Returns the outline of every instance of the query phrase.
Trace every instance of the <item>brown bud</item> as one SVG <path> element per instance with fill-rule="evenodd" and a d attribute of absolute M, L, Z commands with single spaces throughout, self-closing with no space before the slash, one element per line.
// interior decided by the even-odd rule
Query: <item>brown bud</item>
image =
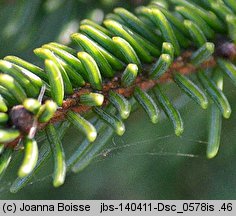
<path fill-rule="evenodd" d="M 30 129 L 32 126 L 34 119 L 34 117 L 32 113 L 28 111 L 21 105 L 17 105 L 11 109 L 10 116 L 12 123 L 23 133 L 28 134 Z"/>
<path fill-rule="evenodd" d="M 233 60 L 236 58 L 236 45 L 233 43 L 229 42 L 225 42 L 223 43 L 219 46 L 218 47 L 216 51 L 217 55 L 223 57 L 223 58 L 227 58 Z"/>

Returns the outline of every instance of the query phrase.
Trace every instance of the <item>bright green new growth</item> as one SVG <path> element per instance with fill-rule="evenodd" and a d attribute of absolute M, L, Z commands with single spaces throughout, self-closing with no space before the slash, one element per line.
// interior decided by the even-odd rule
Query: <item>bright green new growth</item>
<path fill-rule="evenodd" d="M 21 133 L 17 130 L 13 129 L 7 129 L 9 130 L 4 129 L 0 129 L 0 143 L 5 143 L 10 142 L 16 139 L 20 134 Z"/>
<path fill-rule="evenodd" d="M 55 61 L 47 60 L 45 62 L 45 68 L 48 74 L 50 86 L 51 86 L 52 92 L 55 92 L 52 95 L 53 100 L 57 103 L 58 106 L 61 106 L 63 101 L 64 95 L 64 88 L 63 79 L 59 69 L 55 63 L 53 62 Z"/>
<path fill-rule="evenodd" d="M 228 100 L 222 90 L 222 73 L 226 74 L 236 86 L 236 67 L 231 58 L 224 59 L 219 57 L 215 50 L 216 35 L 236 41 L 235 35 L 236 29 L 236 7 L 233 0 L 227 0 L 216 2 L 212 1 L 206 2 L 207 7 L 202 7 L 189 0 L 176 0 L 154 2 L 136 9 L 136 14 L 130 12 L 123 8 L 116 8 L 113 13 L 108 15 L 101 25 L 89 20 L 81 21 L 79 31 L 71 35 L 72 41 L 79 45 L 80 49 L 70 47 L 54 42 L 46 44 L 34 50 L 35 54 L 44 61 L 44 69 L 30 63 L 15 56 L 6 56 L 0 63 L 0 177 L 2 177 L 11 160 L 12 150 L 8 145 L 22 141 L 25 156 L 18 172 L 19 178 L 12 184 L 11 191 L 16 192 L 26 185 L 52 153 L 54 160 L 53 186 L 58 187 L 65 182 L 66 171 L 78 172 L 83 170 L 103 148 L 106 143 L 115 133 L 121 136 L 125 131 L 125 125 L 123 120 L 128 118 L 132 110 L 134 101 L 140 105 L 154 124 L 158 123 L 160 111 L 163 110 L 172 123 L 176 136 L 181 136 L 184 130 L 183 122 L 180 113 L 171 101 L 159 83 L 162 77 L 173 80 L 180 89 L 204 109 L 210 108 L 210 120 L 207 149 L 206 154 L 208 158 L 214 158 L 219 150 L 222 118 L 230 118 L 231 108 Z M 86 137 L 71 156 L 65 155 L 61 140 L 70 123 L 76 127 Z M 29 132 L 22 132 L 12 121 L 11 111 L 16 105 L 20 105 L 32 115 L 33 124 L 29 126 Z M 199 86 L 196 82 L 184 75 L 185 71 L 177 71 L 175 66 L 180 64 L 198 72 L 197 76 L 206 93 Z M 38 152 L 35 134 L 37 127 L 44 125 L 47 139 Z M 205 64 L 208 68 L 208 60 L 215 62 L 219 75 L 213 77 L 200 67 Z M 61 113 L 66 120 L 60 125 L 52 124 Z M 71 106 L 67 107 L 67 99 L 73 101 Z M 80 113 L 80 109 L 86 111 L 85 115 Z M 151 94 L 146 89 L 153 88 Z M 190 55 L 186 58 L 185 51 Z M 104 107 L 109 103 L 108 110 Z M 211 105 L 207 96 L 212 100 Z"/>
<path fill-rule="evenodd" d="M 33 114 L 37 114 L 39 110 L 41 105 L 39 101 L 33 98 L 27 98 L 23 103 L 24 108 L 29 111 L 33 113 Z"/>
<path fill-rule="evenodd" d="M 89 54 L 94 58 L 98 65 L 101 71 L 102 75 L 106 77 L 110 77 L 114 76 L 114 73 L 110 65 L 107 60 L 104 56 L 99 48 L 99 46 L 86 36 L 80 33 L 76 33 L 71 35 L 72 40 L 73 40 L 77 43 Z M 78 56 L 81 61 L 80 57 L 83 59 L 83 55 L 81 56 Z"/>
<path fill-rule="evenodd" d="M 92 57 L 93 56 L 91 56 L 85 52 L 79 52 L 77 55 L 79 59 L 80 59 L 84 66 L 85 67 L 86 73 L 88 80 L 91 84 L 91 85 L 94 89 L 101 90 L 102 88 L 102 78 L 98 67 L 96 63 Z"/>
<path fill-rule="evenodd" d="M 136 64 L 140 69 L 141 67 L 141 62 L 132 46 L 124 39 L 120 37 L 113 37 L 112 39 L 117 48 L 118 49 L 119 49 L 121 53 L 122 53 L 125 58 L 125 62 L 127 63 L 131 63 Z"/>
<path fill-rule="evenodd" d="M 12 77 L 6 74 L 0 74 L 0 85 L 6 89 L 13 96 L 16 101 L 20 103 L 24 101 L 26 98 L 26 94 L 24 90 L 18 82 Z"/>
<path fill-rule="evenodd" d="M 128 64 L 122 75 L 121 80 L 121 85 L 124 87 L 128 87 L 134 84 L 136 78 L 138 74 L 138 66 L 134 64 Z"/>
<path fill-rule="evenodd" d="M 8 119 L 9 119 L 8 114 L 4 113 L 1 113 L 0 111 L 0 125 L 5 125 L 3 124 L 7 123 Z"/>
<path fill-rule="evenodd" d="M 38 92 L 39 94 L 39 89 L 37 85 L 36 87 L 34 81 L 32 81 L 31 76 L 33 74 L 30 72 L 28 74 L 27 71 L 23 71 L 17 66 L 11 63 L 4 60 L 0 60 L 0 70 L 9 75 L 13 77 L 23 88 L 26 94 L 33 97 L 37 96 Z"/>
<path fill-rule="evenodd" d="M 143 60 L 145 62 L 150 63 L 152 60 L 152 56 L 151 58 L 150 53 L 139 44 L 138 41 L 133 38 L 132 33 L 129 32 L 124 29 L 123 25 L 115 21 L 111 20 L 105 20 L 104 23 L 105 26 L 116 35 L 123 38 L 124 39 L 128 42 L 129 42 L 132 47 L 133 47 L 137 54 L 139 58 Z"/>
<path fill-rule="evenodd" d="M 7 104 L 6 103 L 3 97 L 0 95 L 0 111 L 3 112 L 7 112 L 8 110 Z"/>
<path fill-rule="evenodd" d="M 61 103 L 64 96 L 64 92 L 66 94 L 72 94 L 73 92 L 73 88 L 68 75 L 61 63 L 59 58 L 51 51 L 48 49 L 42 48 L 38 48 L 34 50 L 34 53 L 40 58 L 44 60 L 45 60 L 45 67 L 46 71 L 50 74 L 49 77 L 49 81 L 50 85 L 53 85 L 53 79 L 57 80 L 56 81 L 55 86 L 57 86 L 57 87 L 58 92 L 60 90 L 60 103 Z M 58 104 L 59 106 L 62 104 Z M 52 69 L 51 70 L 51 71 L 48 70 Z M 58 89 L 59 88 L 60 86 L 60 89 Z"/>
<path fill-rule="evenodd" d="M 104 100 L 104 96 L 102 94 L 96 93 L 84 93 L 86 94 L 82 94 L 79 99 L 80 104 L 88 106 L 101 106 L 103 104 Z"/>
<path fill-rule="evenodd" d="M 50 100 L 47 100 L 40 108 L 37 114 L 38 121 L 42 123 L 48 122 L 53 116 L 55 113 L 57 109 L 57 106 L 55 102 Z"/>
<path fill-rule="evenodd" d="M 162 52 L 163 54 L 167 54 L 172 58 L 170 59 L 174 60 L 174 48 L 172 44 L 168 42 L 163 42 L 162 47 Z"/>
<path fill-rule="evenodd" d="M 23 161 L 18 171 L 18 176 L 22 178 L 23 177 L 27 176 L 28 174 L 32 172 L 32 171 L 36 165 L 38 158 L 38 149 L 37 142 L 33 139 L 29 139 L 31 138 L 26 137 L 23 142 L 24 143 L 25 153 Z"/>
<path fill-rule="evenodd" d="M 46 75 L 43 70 L 43 69 L 40 68 L 20 58 L 15 56 L 7 56 L 3 59 L 13 63 L 15 63 L 15 64 L 32 72 L 36 75 L 40 77 L 42 79 L 46 81 L 48 80 L 47 76 Z"/>

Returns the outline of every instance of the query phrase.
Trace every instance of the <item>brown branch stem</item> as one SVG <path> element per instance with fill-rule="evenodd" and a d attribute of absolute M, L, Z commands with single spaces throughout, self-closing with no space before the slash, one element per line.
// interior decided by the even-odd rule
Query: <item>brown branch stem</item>
<path fill-rule="evenodd" d="M 132 96 L 135 87 L 138 86 L 142 89 L 146 91 L 153 88 L 157 83 L 164 83 L 172 81 L 172 74 L 177 72 L 185 75 L 190 74 L 197 72 L 199 68 L 203 69 L 212 68 L 216 65 L 216 58 L 221 57 L 232 60 L 236 59 L 236 46 L 235 44 L 223 41 L 223 42 L 217 44 L 215 56 L 214 56 L 205 62 L 199 67 L 197 67 L 190 63 L 190 58 L 192 55 L 193 51 L 190 50 L 183 52 L 181 56 L 176 59 L 171 66 L 160 79 L 156 80 L 149 79 L 147 76 L 151 66 L 149 65 L 144 65 L 143 72 L 138 75 L 135 82 L 131 87 L 125 88 L 121 87 L 120 82 L 121 76 L 121 72 L 117 73 L 115 77 L 111 80 L 105 80 L 103 86 L 101 93 L 105 96 L 105 98 L 103 106 L 106 106 L 108 103 L 108 93 L 111 89 L 122 95 L 128 98 Z M 56 112 L 53 117 L 50 121 L 50 123 L 54 123 L 62 121 L 66 118 L 66 114 L 68 110 L 72 110 L 83 115 L 91 109 L 91 107 L 80 104 L 79 99 L 82 94 L 91 92 L 95 91 L 87 83 L 86 86 L 78 90 L 75 90 L 74 94 L 69 96 L 63 101 L 63 105 Z M 8 146 L 15 147 L 21 138 L 20 138 L 8 144 Z M 48 123 L 40 123 L 38 126 L 38 130 L 43 130 Z"/>
<path fill-rule="evenodd" d="M 188 74 L 195 73 L 199 68 L 189 63 L 189 59 L 193 52 L 189 51 L 185 52 L 179 57 L 175 60 L 169 69 L 160 79 L 156 80 L 148 79 L 147 72 L 150 68 L 150 66 L 144 66 L 144 72 L 137 77 L 135 83 L 131 86 L 127 88 L 121 87 L 120 82 L 121 73 L 117 73 L 117 75 L 111 80 L 104 83 L 103 88 L 101 92 L 105 97 L 104 106 L 107 105 L 107 97 L 109 90 L 113 90 L 122 95 L 128 98 L 132 95 L 135 87 L 138 86 L 142 89 L 146 91 L 152 88 L 158 83 L 164 83 L 168 82 L 172 80 L 172 73 L 177 72 L 183 74 Z M 68 97 L 63 103 L 62 108 L 58 109 L 54 116 L 50 122 L 55 123 L 65 119 L 66 113 L 68 110 L 72 110 L 78 113 L 83 114 L 89 111 L 91 107 L 79 104 L 79 99 L 80 95 L 93 91 L 94 90 L 87 85 L 86 87 L 74 92 L 74 94 Z M 216 64 L 215 58 L 212 58 L 202 64 L 200 68 L 213 68 Z M 41 129 L 45 127 L 45 124 L 40 124 L 39 127 Z"/>

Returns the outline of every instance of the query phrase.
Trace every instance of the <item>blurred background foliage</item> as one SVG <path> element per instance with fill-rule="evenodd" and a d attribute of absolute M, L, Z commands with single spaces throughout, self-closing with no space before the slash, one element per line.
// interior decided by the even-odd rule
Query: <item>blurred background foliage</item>
<path fill-rule="evenodd" d="M 182 138 L 175 137 L 171 123 L 163 117 L 161 123 L 155 125 L 151 124 L 142 110 L 134 112 L 126 123 L 127 131 L 123 137 L 114 137 L 107 145 L 106 149 L 94 159 L 93 163 L 80 174 L 68 174 L 65 185 L 57 189 L 53 188 L 51 176 L 52 168 L 52 160 L 45 164 L 39 173 L 26 188 L 16 194 L 9 194 L 9 186 L 16 176 L 16 171 L 20 158 L 16 159 L 9 169 L 6 177 L 2 179 L 0 186 L 0 199 L 7 199 L 236 199 L 236 129 L 235 125 L 236 119 L 236 91 L 227 79 L 225 88 L 234 112 L 229 120 L 223 122 L 222 140 L 219 155 L 214 159 L 208 161 L 205 157 L 205 153 L 207 137 L 207 111 L 203 111 L 179 91 L 173 83 L 166 86 L 168 94 L 179 108 L 185 123 L 185 132 Z M 79 20 L 86 18 L 90 18 L 100 23 L 105 14 L 111 12 L 114 7 L 121 6 L 133 10 L 135 6 L 149 2 L 140 0 L 18 0 L 0 0 L 0 58 L 10 54 L 17 55 L 33 62 L 38 63 L 32 52 L 33 49 L 51 41 L 57 41 L 68 44 L 70 33 L 77 31 Z M 71 127 L 63 141 L 68 156 L 79 145 L 81 136 Z"/>

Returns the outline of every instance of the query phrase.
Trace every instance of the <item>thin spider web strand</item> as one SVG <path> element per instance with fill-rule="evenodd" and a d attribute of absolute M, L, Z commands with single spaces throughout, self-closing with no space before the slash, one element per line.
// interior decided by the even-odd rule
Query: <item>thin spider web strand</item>
<path fill-rule="evenodd" d="M 115 141 L 115 137 L 113 137 L 111 141 L 116 147 L 108 148 L 104 149 L 101 153 L 97 154 L 95 157 L 94 163 L 100 162 L 105 160 L 109 157 L 105 157 L 109 154 L 111 154 L 114 152 L 143 144 L 146 144 L 154 141 L 158 141 L 167 139 L 176 136 L 172 134 L 167 134 L 169 135 L 161 136 L 157 137 L 153 139 L 148 139 L 127 144 L 125 144 L 124 139 L 119 139 L 122 141 L 122 145 L 118 146 L 116 146 L 120 144 Z M 130 153 L 129 152 L 129 156 L 171 156 L 184 157 L 195 158 L 200 156 L 198 155 L 197 155 L 189 153 L 183 153 L 179 151 L 179 149 L 175 152 L 169 152 L 165 151 L 165 143 L 158 147 L 160 148 L 159 151 L 154 152 Z M 180 95 L 182 96 L 177 97 L 174 102 L 175 103 L 177 108 L 180 109 L 186 105 L 190 102 L 189 98 L 185 95 Z M 27 184 L 26 186 L 33 185 L 36 183 L 43 182 L 53 175 L 51 174 L 40 178 L 36 178 Z M 206 141 L 190 139 L 190 138 L 181 137 L 181 139 L 186 140 L 192 142 L 203 144 L 207 144 L 207 142 Z M 5 192 L 9 192 L 9 188 L 11 184 L 11 182 L 9 183 L 8 181 L 7 185 L 0 187 L 0 190 L 1 194 Z M 166 119 L 166 117 L 162 112 L 161 119 L 162 121 Z M 124 154 L 125 156 L 125 153 L 115 153 L 118 154 Z M 101 156 L 103 156 L 102 160 Z"/>

